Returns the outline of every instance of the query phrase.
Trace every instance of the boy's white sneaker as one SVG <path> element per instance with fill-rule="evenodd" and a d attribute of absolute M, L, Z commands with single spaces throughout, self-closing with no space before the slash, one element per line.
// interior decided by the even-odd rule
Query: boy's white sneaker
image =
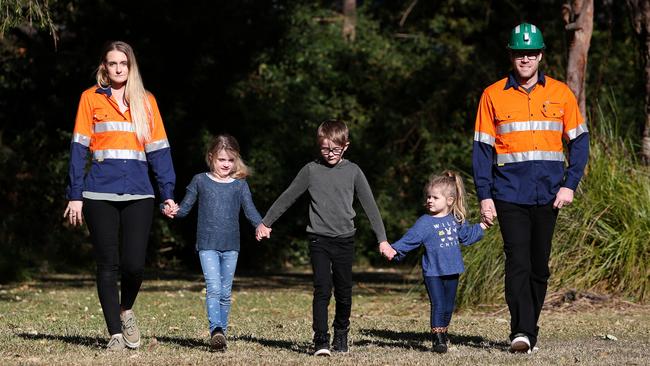
<path fill-rule="evenodd" d="M 322 348 L 315 351 L 314 356 L 331 356 L 331 353 L 329 349 L 327 348 Z"/>
<path fill-rule="evenodd" d="M 526 335 L 522 334 L 516 334 L 515 338 L 512 341 L 510 347 L 510 352 L 517 353 L 529 353 L 531 352 L 530 341 L 528 337 Z"/>

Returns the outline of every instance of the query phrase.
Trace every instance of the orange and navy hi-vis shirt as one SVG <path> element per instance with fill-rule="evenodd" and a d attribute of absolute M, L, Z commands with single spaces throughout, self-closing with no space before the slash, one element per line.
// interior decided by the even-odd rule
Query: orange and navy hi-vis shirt
<path fill-rule="evenodd" d="M 479 200 L 491 198 L 517 204 L 544 205 L 553 201 L 560 187 L 567 187 L 575 191 L 584 172 L 589 153 L 588 129 L 577 104 L 576 98 L 567 85 L 540 72 L 538 82 L 529 93 L 518 84 L 513 74 L 487 87 L 481 96 L 476 119 L 473 152 L 473 163 L 474 179 Z M 568 152 L 568 165 L 565 161 L 563 138 L 565 139 Z"/>
<path fill-rule="evenodd" d="M 67 191 L 67 200 L 81 200 L 85 193 L 94 193 L 106 196 L 117 195 L 131 195 L 135 197 L 153 196 L 154 192 L 149 176 L 150 166 L 157 182 L 162 200 L 172 199 L 175 185 L 175 177 L 169 144 L 155 98 L 148 93 L 152 116 L 150 141 L 142 144 L 137 138 L 129 110 L 121 113 L 118 104 L 112 96 L 110 88 L 99 88 L 95 86 L 84 91 L 81 96 L 72 137 L 69 176 L 69 184 Z M 92 155 L 92 162 L 87 175 L 85 169 L 89 150 Z"/>

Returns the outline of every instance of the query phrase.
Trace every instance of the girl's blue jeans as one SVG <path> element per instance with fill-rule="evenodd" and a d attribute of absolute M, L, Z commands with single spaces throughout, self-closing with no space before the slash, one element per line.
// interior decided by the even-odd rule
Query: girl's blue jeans
<path fill-rule="evenodd" d="M 206 307 L 211 335 L 216 328 L 221 328 L 225 334 L 231 305 L 231 297 L 232 287 L 239 251 L 199 250 L 199 256 L 206 284 Z"/>
<path fill-rule="evenodd" d="M 449 325 L 454 309 L 459 276 L 458 274 L 444 276 L 425 276 L 424 280 L 431 304 L 431 328 L 446 327 Z"/>

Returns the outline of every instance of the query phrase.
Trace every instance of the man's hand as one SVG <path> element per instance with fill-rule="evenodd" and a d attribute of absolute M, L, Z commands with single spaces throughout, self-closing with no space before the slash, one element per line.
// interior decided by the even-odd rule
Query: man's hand
<path fill-rule="evenodd" d="M 496 210 L 493 199 L 485 199 L 480 202 L 481 210 L 480 208 L 481 218 L 481 222 L 488 227 L 494 225 L 494 220 L 497 216 Z"/>
<path fill-rule="evenodd" d="M 553 208 L 560 209 L 571 204 L 573 200 L 574 196 L 574 191 L 568 188 L 564 187 L 561 187 L 556 196 L 556 198 L 553 204 Z"/>

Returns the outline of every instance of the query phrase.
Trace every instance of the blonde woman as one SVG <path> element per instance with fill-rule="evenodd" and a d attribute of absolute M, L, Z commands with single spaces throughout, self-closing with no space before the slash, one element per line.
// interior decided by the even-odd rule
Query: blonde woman
<path fill-rule="evenodd" d="M 147 244 L 154 210 L 154 191 L 149 176 L 149 167 L 153 171 L 162 200 L 169 206 L 175 206 L 173 198 L 175 179 L 169 144 L 155 98 L 144 89 L 133 50 L 127 43 L 118 41 L 109 43 L 102 53 L 96 76 L 97 84 L 83 92 L 79 103 L 71 145 L 67 194 L 68 204 L 63 215 L 73 227 L 87 222 L 97 266 L 96 280 L 99 298 L 110 337 L 107 350 L 118 351 L 141 346 L 140 334 L 132 308 L 142 283 Z M 87 174 L 85 168 L 89 152 L 93 158 Z"/>

